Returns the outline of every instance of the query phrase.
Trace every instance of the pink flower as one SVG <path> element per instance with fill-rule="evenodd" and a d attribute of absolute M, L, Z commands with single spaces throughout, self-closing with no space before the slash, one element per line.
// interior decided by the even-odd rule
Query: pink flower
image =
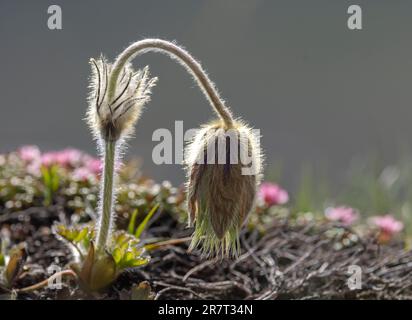
<path fill-rule="evenodd" d="M 41 153 L 38 147 L 33 145 L 25 145 L 27 146 L 23 146 L 18 150 L 18 154 L 21 159 L 26 162 L 31 162 L 39 160 L 41 156 Z"/>
<path fill-rule="evenodd" d="M 350 207 L 341 206 L 337 207 L 332 207 L 328 208 L 325 210 L 325 214 L 326 218 L 332 221 L 337 221 L 341 223 L 346 226 L 348 226 L 352 224 L 357 220 L 359 215 L 357 211 Z"/>
<path fill-rule="evenodd" d="M 386 238 L 391 238 L 394 234 L 398 233 L 402 230 L 404 226 L 402 222 L 398 220 L 397 220 L 391 215 L 385 215 L 383 216 L 379 216 L 373 217 L 371 218 L 371 222 L 380 229 L 381 234 Z"/>
<path fill-rule="evenodd" d="M 103 165 L 101 160 L 97 158 L 94 158 L 90 156 L 85 156 L 83 160 L 84 164 L 84 165 L 88 170 L 96 175 L 100 174 L 102 171 L 102 169 Z"/>
<path fill-rule="evenodd" d="M 55 159 L 58 164 L 62 166 L 71 166 L 73 167 L 80 163 L 80 162 L 82 158 L 82 152 L 76 149 L 70 148 L 57 152 L 55 152 Z"/>
<path fill-rule="evenodd" d="M 281 205 L 287 203 L 289 199 L 289 196 L 286 190 L 282 189 L 279 185 L 267 182 L 261 184 L 258 195 L 260 199 L 262 199 L 267 206 L 277 205 Z"/>
<path fill-rule="evenodd" d="M 45 152 L 41 157 L 41 165 L 45 166 L 49 166 L 56 163 L 56 152 Z"/>
<path fill-rule="evenodd" d="M 95 177 L 95 174 L 89 170 L 85 167 L 81 167 L 75 169 L 72 174 L 73 179 L 80 181 L 85 181 L 91 179 Z"/>
<path fill-rule="evenodd" d="M 83 154 L 82 152 L 76 149 L 69 148 L 61 151 L 55 151 L 44 153 L 41 158 L 41 163 L 45 166 L 49 166 L 53 164 L 57 164 L 63 167 L 74 167 L 80 164 Z"/>

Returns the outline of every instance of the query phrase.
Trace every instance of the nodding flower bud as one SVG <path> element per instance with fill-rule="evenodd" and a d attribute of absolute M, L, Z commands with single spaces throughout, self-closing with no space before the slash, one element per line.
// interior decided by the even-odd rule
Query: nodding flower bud
<path fill-rule="evenodd" d="M 142 70 L 134 71 L 130 63 L 126 63 L 120 72 L 119 76 L 113 86 L 113 91 L 109 92 L 109 82 L 111 78 L 112 68 L 112 64 L 108 63 L 104 57 L 97 60 L 91 59 L 92 71 L 92 75 L 90 85 L 91 90 L 89 98 L 89 106 L 87 114 L 88 123 L 92 131 L 96 138 L 101 138 L 107 141 L 116 141 L 121 138 L 126 137 L 133 132 L 134 125 L 140 116 L 144 104 L 150 100 L 151 88 L 156 84 L 157 78 L 150 78 L 148 66 Z"/>
<path fill-rule="evenodd" d="M 237 256 L 239 252 L 239 232 L 248 215 L 254 206 L 258 186 L 261 180 L 262 158 L 258 137 L 253 131 L 240 121 L 233 122 L 229 128 L 222 120 L 206 124 L 198 131 L 188 146 L 186 156 L 186 162 L 189 180 L 187 185 L 188 197 L 189 225 L 196 223 L 191 249 L 200 247 L 203 254 L 207 256 Z"/>

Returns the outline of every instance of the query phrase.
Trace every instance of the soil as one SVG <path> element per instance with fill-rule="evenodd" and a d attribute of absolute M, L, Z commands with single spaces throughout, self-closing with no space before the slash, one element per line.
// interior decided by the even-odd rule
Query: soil
<path fill-rule="evenodd" d="M 412 252 L 404 250 L 402 244 L 395 242 L 380 246 L 372 235 L 359 238 L 354 231 L 344 227 L 330 224 L 316 224 L 312 222 L 298 224 L 285 218 L 276 220 L 264 232 L 244 230 L 241 235 L 242 254 L 236 259 L 207 260 L 195 252 L 187 252 L 188 242 L 172 245 L 151 252 L 151 262 L 145 267 L 129 270 L 120 275 L 114 284 L 104 292 L 92 295 L 85 294 L 72 279 L 65 281 L 62 290 L 46 289 L 17 295 L 17 299 L 131 299 L 131 287 L 145 280 L 149 282 L 153 290 L 155 299 L 397 299 L 412 299 Z M 28 259 L 23 273 L 14 286 L 20 289 L 48 278 L 47 268 L 53 264 L 65 269 L 71 258 L 70 252 L 63 243 L 57 240 L 51 231 L 52 224 L 56 221 L 69 221 L 71 213 L 64 205 L 64 199 L 58 204 L 47 207 L 34 207 L 17 212 L 3 213 L 0 217 L 0 228 L 5 227 L 10 230 L 12 243 L 18 243 L 24 240 L 27 244 Z M 165 237 L 175 239 L 187 237 L 192 231 L 176 221 L 172 215 L 162 213 L 151 225 L 145 237 Z M 361 288 L 352 290 L 348 285 L 348 269 L 354 265 L 361 267 Z"/>

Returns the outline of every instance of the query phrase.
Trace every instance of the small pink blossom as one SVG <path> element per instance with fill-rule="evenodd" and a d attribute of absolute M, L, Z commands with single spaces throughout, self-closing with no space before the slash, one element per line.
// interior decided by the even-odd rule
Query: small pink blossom
<path fill-rule="evenodd" d="M 23 146 L 18 150 L 18 154 L 21 159 L 26 162 L 31 162 L 39 160 L 41 156 L 41 153 L 38 147 L 34 145 L 25 145 L 27 146 Z"/>
<path fill-rule="evenodd" d="M 79 167 L 81 168 L 77 168 L 72 172 L 73 179 L 80 181 L 85 181 L 91 179 L 95 177 L 95 174 L 85 167 Z"/>
<path fill-rule="evenodd" d="M 75 167 L 80 164 L 83 154 L 80 150 L 69 148 L 59 151 L 55 151 L 44 153 L 41 158 L 41 163 L 45 166 L 49 166 L 53 164 L 57 164 L 63 167 Z"/>
<path fill-rule="evenodd" d="M 266 182 L 261 184 L 258 195 L 260 199 L 262 199 L 267 206 L 277 205 L 281 205 L 287 203 L 289 200 L 289 196 L 286 190 L 282 189 L 279 185 L 268 182 Z"/>
<path fill-rule="evenodd" d="M 82 158 L 82 152 L 76 149 L 70 148 L 57 152 L 55 152 L 55 159 L 58 164 L 62 166 L 71 166 L 73 167 L 80 163 L 80 162 Z"/>
<path fill-rule="evenodd" d="M 102 171 L 102 169 L 103 165 L 101 160 L 97 158 L 94 158 L 90 156 L 85 156 L 83 160 L 84 164 L 84 165 L 88 170 L 96 175 L 100 174 Z"/>
<path fill-rule="evenodd" d="M 371 222 L 380 229 L 381 233 L 389 237 L 391 237 L 395 234 L 400 232 L 402 230 L 404 226 L 402 222 L 398 220 L 397 220 L 391 215 L 385 215 L 383 216 L 379 216 L 373 217 L 371 218 Z"/>
<path fill-rule="evenodd" d="M 328 208 L 325 210 L 325 214 L 326 218 L 332 221 L 337 221 L 341 223 L 346 226 L 348 226 L 352 224 L 357 220 L 359 216 L 358 211 L 350 207 L 342 206 L 338 206 L 340 207 L 332 207 Z"/>
<path fill-rule="evenodd" d="M 41 165 L 45 166 L 47 167 L 52 165 L 53 164 L 57 163 L 57 161 L 56 152 L 45 152 L 41 157 Z"/>

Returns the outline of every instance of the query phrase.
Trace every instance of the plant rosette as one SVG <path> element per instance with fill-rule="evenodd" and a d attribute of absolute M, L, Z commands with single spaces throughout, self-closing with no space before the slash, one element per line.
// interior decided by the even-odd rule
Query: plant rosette
<path fill-rule="evenodd" d="M 95 247 L 94 242 L 94 228 L 90 225 L 79 227 L 67 227 L 61 224 L 54 225 L 54 232 L 59 238 L 68 243 L 75 257 L 75 261 L 68 266 L 76 273 L 80 285 L 86 292 L 94 292 L 103 290 L 113 283 L 121 273 L 127 269 L 139 267 L 146 265 L 150 260 L 149 256 L 145 254 L 145 249 L 139 243 L 139 239 L 123 231 L 118 231 L 113 233 L 111 240 L 105 250 L 98 252 Z"/>

